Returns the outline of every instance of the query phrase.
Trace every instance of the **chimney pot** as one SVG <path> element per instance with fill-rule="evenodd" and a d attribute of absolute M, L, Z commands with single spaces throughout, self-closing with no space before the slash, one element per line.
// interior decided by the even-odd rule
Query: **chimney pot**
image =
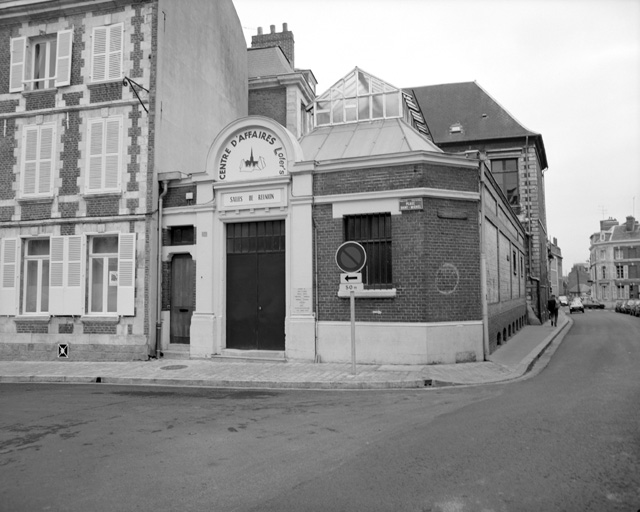
<path fill-rule="evenodd" d="M 288 25 L 287 23 L 283 23 L 283 32 L 287 32 L 288 30 Z"/>
<path fill-rule="evenodd" d="M 275 25 L 270 25 L 270 30 L 271 34 L 275 34 L 276 32 Z"/>
<path fill-rule="evenodd" d="M 258 35 L 262 35 L 263 33 L 263 29 L 262 27 L 258 27 Z"/>

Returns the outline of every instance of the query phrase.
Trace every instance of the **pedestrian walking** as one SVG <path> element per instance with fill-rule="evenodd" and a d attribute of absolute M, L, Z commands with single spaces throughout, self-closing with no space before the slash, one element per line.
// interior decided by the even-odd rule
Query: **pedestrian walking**
<path fill-rule="evenodd" d="M 548 308 L 552 327 L 553 326 L 557 326 L 559 304 L 554 294 L 553 293 L 548 301 Z"/>

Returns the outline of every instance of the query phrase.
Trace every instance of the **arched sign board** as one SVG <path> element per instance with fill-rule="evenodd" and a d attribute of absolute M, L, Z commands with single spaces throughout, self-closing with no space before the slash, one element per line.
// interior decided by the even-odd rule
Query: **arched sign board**
<path fill-rule="evenodd" d="M 359 272 L 364 266 L 366 262 L 366 251 L 362 245 L 353 241 L 349 241 L 342 244 L 337 250 L 335 256 L 336 263 L 341 270 L 346 273 L 352 273 Z"/>

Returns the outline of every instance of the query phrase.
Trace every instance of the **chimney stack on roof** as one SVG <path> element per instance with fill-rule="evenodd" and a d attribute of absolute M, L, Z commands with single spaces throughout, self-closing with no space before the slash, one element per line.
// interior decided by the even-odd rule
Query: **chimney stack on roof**
<path fill-rule="evenodd" d="M 636 221 L 634 217 L 632 216 L 627 216 L 626 219 L 626 231 L 631 232 L 633 231 L 636 224 Z"/>
<path fill-rule="evenodd" d="M 293 33 L 288 30 L 288 24 L 283 22 L 283 28 L 282 32 L 276 32 L 276 29 L 275 25 L 270 25 L 270 34 L 263 34 L 263 31 L 262 27 L 258 27 L 258 34 L 252 37 L 251 44 L 251 48 L 265 48 L 279 46 L 281 49 L 293 68 L 295 67 L 294 62 L 294 42 Z"/>

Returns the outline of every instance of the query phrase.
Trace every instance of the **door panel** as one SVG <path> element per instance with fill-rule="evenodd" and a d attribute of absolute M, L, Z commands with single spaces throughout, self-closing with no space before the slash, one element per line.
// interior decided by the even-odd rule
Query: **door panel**
<path fill-rule="evenodd" d="M 285 308 L 285 258 L 284 221 L 266 221 L 262 222 L 231 224 L 227 226 L 227 303 L 226 344 L 228 348 L 270 350 L 285 350 L 284 328 Z"/>
<path fill-rule="evenodd" d="M 258 348 L 262 350 L 284 350 L 285 289 L 285 253 L 281 252 L 258 254 Z"/>
<path fill-rule="evenodd" d="M 171 269 L 171 298 L 170 321 L 170 343 L 190 344 L 190 323 L 194 308 L 194 292 L 193 288 L 195 284 L 193 259 L 190 255 L 175 255 L 172 260 Z"/>
<path fill-rule="evenodd" d="M 227 260 L 227 347 L 235 349 L 257 349 L 257 313 L 258 309 L 257 292 L 257 254 L 229 254 Z"/>

